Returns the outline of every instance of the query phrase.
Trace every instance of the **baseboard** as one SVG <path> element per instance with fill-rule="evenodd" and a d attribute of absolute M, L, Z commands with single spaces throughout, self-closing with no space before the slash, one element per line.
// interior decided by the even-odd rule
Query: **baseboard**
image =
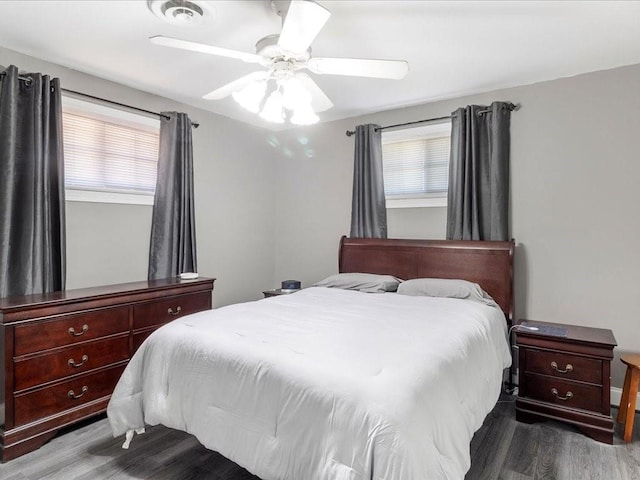
<path fill-rule="evenodd" d="M 622 394 L 622 389 L 620 388 L 615 387 L 611 387 L 611 405 L 614 406 L 619 407 Z M 637 396 L 636 407 L 636 411 L 640 411 L 640 392 Z"/>

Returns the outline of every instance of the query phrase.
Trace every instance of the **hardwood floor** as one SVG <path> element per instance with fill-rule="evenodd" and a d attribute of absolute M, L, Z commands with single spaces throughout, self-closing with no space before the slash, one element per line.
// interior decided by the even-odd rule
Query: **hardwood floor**
<path fill-rule="evenodd" d="M 567 425 L 553 421 L 530 424 L 519 423 L 515 419 L 515 406 L 512 400 L 499 402 L 476 433 L 471 444 L 472 466 L 464 479 L 469 480 L 640 480 L 640 415 L 636 414 L 632 443 L 626 445 L 622 440 L 622 426 L 617 424 L 613 446 L 594 441 Z M 614 419 L 617 414 L 617 409 L 611 409 Z"/>
<path fill-rule="evenodd" d="M 81 425 L 58 436 L 42 448 L 0 466 L 0 479 L 5 480 L 95 480 L 109 479 L 200 480 L 260 480 L 245 470 L 216 453 L 207 450 L 189 435 L 160 426 L 150 428 L 146 434 L 135 437 L 129 450 L 121 449 L 122 438 L 112 438 L 107 419 L 103 417 L 97 421 Z M 471 443 L 472 466 L 464 480 L 640 480 L 640 415 L 636 415 L 633 443 L 625 444 L 621 441 L 621 430 L 617 430 L 614 446 L 598 443 L 562 424 L 553 422 L 530 424 L 516 423 L 514 407 L 511 397 L 505 397 L 489 415 Z"/>

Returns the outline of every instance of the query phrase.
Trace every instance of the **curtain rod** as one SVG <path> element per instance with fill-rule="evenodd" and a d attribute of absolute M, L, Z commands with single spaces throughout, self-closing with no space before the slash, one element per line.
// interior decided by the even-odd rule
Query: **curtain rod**
<path fill-rule="evenodd" d="M 155 112 L 130 105 L 103 98 L 80 92 L 64 88 L 61 88 L 61 91 L 69 93 L 99 101 L 111 104 L 133 110 L 164 118 L 169 119 L 170 117 L 161 113 Z M 32 78 L 28 76 L 20 75 L 17 77 L 21 80 L 29 83 L 32 82 Z M 191 121 L 191 125 L 195 128 L 199 128 L 199 123 Z M 0 75 L 6 75 L 6 71 L 1 71 Z"/>
<path fill-rule="evenodd" d="M 438 117 L 397 124 L 380 127 L 374 130 L 379 131 L 391 128 L 412 125 L 416 124 L 449 119 L 453 118 L 453 115 L 448 115 L 446 116 Z M 520 106 L 509 102 L 505 104 L 505 108 L 509 109 L 510 111 L 517 110 Z M 354 135 L 356 131 L 352 131 L 346 130 L 346 136 L 350 137 Z M 479 110 L 477 114 L 483 114 L 491 111 L 491 109 Z"/>
<path fill-rule="evenodd" d="M 61 88 L 61 91 L 72 94 L 111 104 L 140 112 L 149 114 L 168 119 L 170 119 L 170 117 L 161 113 L 156 112 L 144 109 L 130 105 L 99 97 L 84 93 L 64 88 Z M 195 128 L 199 128 L 199 123 L 191 121 L 191 125 Z"/>
<path fill-rule="evenodd" d="M 375 131 L 379 131 L 391 128 L 416 124 L 428 122 L 449 119 L 453 117 L 449 114 L 448 116 L 438 117 L 409 122 L 398 124 L 391 125 L 380 127 L 375 129 Z M 347 130 L 346 135 L 350 137 L 355 134 L 355 131 L 351 131 Z"/>

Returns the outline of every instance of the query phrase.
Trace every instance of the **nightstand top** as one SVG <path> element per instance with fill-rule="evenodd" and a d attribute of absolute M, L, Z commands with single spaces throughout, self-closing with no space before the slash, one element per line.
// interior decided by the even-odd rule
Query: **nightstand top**
<path fill-rule="evenodd" d="M 302 289 L 285 289 L 277 288 L 279 289 L 275 289 L 267 290 L 263 291 L 263 295 L 266 297 L 291 294 L 301 290 Z"/>
<path fill-rule="evenodd" d="M 535 320 L 523 319 L 519 319 L 518 324 L 525 322 L 530 325 L 538 324 L 553 327 L 559 327 L 567 329 L 567 336 L 557 336 L 541 334 L 534 331 L 522 330 L 516 329 L 515 332 L 518 335 L 572 342 L 595 344 L 612 347 L 617 345 L 613 332 L 609 329 L 604 329 L 591 327 L 557 323 L 545 322 Z"/>

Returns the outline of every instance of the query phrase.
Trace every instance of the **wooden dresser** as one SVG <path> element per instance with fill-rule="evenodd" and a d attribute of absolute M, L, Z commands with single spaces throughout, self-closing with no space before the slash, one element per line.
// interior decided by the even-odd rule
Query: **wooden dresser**
<path fill-rule="evenodd" d="M 594 439 L 609 444 L 613 444 L 613 421 L 610 411 L 610 366 L 616 341 L 611 330 L 534 321 L 520 321 L 532 325 L 545 326 L 566 331 L 566 336 L 547 335 L 531 331 L 516 329 L 516 342 L 519 352 L 519 391 L 516 403 L 516 418 L 520 421 L 530 422 L 548 419 L 556 420 L 571 424 Z"/>
<path fill-rule="evenodd" d="M 201 278 L 187 281 L 174 278 L 58 292 L 0 299 L 0 345 L 4 345 L 4 353 L 0 359 L 0 379 L 4 385 L 0 395 L 0 404 L 4 403 L 4 421 L 0 428 L 1 461 L 6 461 L 38 448 L 55 435 L 60 428 L 105 411 L 112 392 L 129 359 L 147 336 L 163 324 L 185 315 L 212 308 L 213 279 Z"/>

